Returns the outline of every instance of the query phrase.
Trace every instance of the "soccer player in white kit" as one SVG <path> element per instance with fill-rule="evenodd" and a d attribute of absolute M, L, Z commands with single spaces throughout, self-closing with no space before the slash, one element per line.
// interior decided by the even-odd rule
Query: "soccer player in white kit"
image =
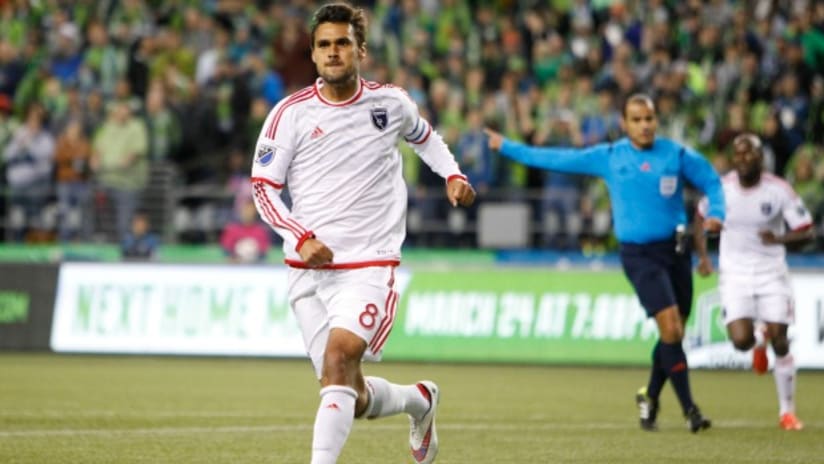
<path fill-rule="evenodd" d="M 719 270 L 719 286 L 723 312 L 728 334 L 736 349 L 746 351 L 754 347 L 753 369 L 760 374 L 767 371 L 766 339 L 770 340 L 775 356 L 774 375 L 779 403 L 780 427 L 786 430 L 802 430 L 803 424 L 795 415 L 795 393 L 796 369 L 787 336 L 788 325 L 793 321 L 793 299 L 785 256 L 785 244 L 800 242 L 813 238 L 812 218 L 801 199 L 787 182 L 763 170 L 762 143 L 756 135 L 746 133 L 736 137 L 733 142 L 733 171 L 723 177 L 727 214 L 720 237 Z M 705 238 L 699 232 L 696 236 L 696 246 L 699 256 L 698 273 L 705 277 L 713 272 L 712 263 L 707 255 Z M 706 209 L 706 200 L 699 202 L 698 222 Z M 754 326 L 755 321 L 765 323 L 764 328 Z M 701 230 L 699 221 L 695 230 Z"/>
<path fill-rule="evenodd" d="M 443 140 L 418 113 L 418 109 L 403 89 L 361 79 L 359 66 L 366 55 L 366 22 L 363 11 L 341 2 L 323 6 L 313 15 L 311 55 L 320 77 L 314 84 L 280 101 L 268 114 L 258 138 L 252 172 L 254 199 L 261 217 L 283 238 L 286 263 L 290 266 L 288 299 L 301 329 L 307 351 L 321 385 L 319 405 L 314 424 L 311 464 L 335 464 L 356 418 L 374 418 L 404 413 L 410 417 L 410 448 L 417 463 L 433 463 L 438 450 L 434 419 L 440 393 L 436 384 L 428 380 L 411 385 L 397 385 L 377 377 L 363 377 L 361 366 L 362 358 L 378 358 L 392 328 L 399 297 L 394 288 L 394 271 L 401 259 L 401 246 L 405 237 L 407 194 L 401 170 L 402 161 L 397 145 L 403 137 L 430 167 L 445 179 L 446 197 L 453 206 L 473 204 L 475 194 Z M 279 196 L 287 183 L 292 201 L 290 210 Z"/>

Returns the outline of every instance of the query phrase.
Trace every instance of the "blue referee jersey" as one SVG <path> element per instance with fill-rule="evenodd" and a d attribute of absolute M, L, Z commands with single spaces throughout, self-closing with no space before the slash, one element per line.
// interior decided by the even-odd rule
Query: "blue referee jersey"
<path fill-rule="evenodd" d="M 600 144 L 585 148 L 534 147 L 504 139 L 500 151 L 503 155 L 530 166 L 570 173 L 598 176 L 605 180 L 611 199 L 615 234 L 621 243 L 643 244 L 672 238 L 677 225 L 686 223 L 686 213 L 682 194 L 684 179 L 708 196 L 709 208 L 707 216 L 723 221 L 725 215 L 723 189 L 718 175 L 708 161 L 695 151 L 666 138 L 657 138 L 649 149 L 636 149 L 626 137 L 612 143 Z"/>

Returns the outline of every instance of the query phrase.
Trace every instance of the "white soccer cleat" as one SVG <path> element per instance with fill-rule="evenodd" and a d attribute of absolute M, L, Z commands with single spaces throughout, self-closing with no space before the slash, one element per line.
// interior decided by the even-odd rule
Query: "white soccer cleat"
<path fill-rule="evenodd" d="M 430 381 L 422 381 L 417 384 L 419 388 L 424 388 L 429 392 L 430 398 L 430 407 L 420 419 L 416 419 L 410 415 L 410 447 L 412 455 L 416 463 L 423 464 L 428 464 L 433 463 L 438 452 L 438 440 L 435 425 L 435 417 L 440 395 L 438 386 L 434 383 Z"/>

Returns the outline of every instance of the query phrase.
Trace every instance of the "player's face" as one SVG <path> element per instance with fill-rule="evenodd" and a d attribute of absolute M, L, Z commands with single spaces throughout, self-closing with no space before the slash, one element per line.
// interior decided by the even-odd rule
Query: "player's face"
<path fill-rule="evenodd" d="M 733 165 L 740 179 L 747 181 L 756 181 L 761 173 L 763 160 L 760 152 L 756 149 L 745 139 L 742 140 L 737 140 L 733 147 L 734 151 L 732 157 Z"/>
<path fill-rule="evenodd" d="M 635 101 L 627 104 L 622 122 L 623 129 L 632 143 L 637 147 L 644 148 L 648 148 L 653 144 L 657 127 L 657 118 L 654 108 L 645 102 L 641 101 Z"/>
<path fill-rule="evenodd" d="M 322 23 L 315 29 L 314 46 L 311 59 L 315 62 L 318 73 L 324 81 L 330 84 L 341 84 L 352 81 L 358 76 L 360 62 L 366 51 L 358 47 L 353 27 L 347 23 Z"/>

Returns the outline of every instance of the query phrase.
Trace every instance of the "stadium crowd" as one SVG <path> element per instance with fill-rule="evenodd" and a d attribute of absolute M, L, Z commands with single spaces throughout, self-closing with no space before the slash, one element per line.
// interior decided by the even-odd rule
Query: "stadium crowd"
<path fill-rule="evenodd" d="M 738 0 L 375 0 L 354 3 L 368 9 L 370 58 L 363 73 L 368 79 L 402 85 L 445 139 L 479 192 L 478 204 L 493 200 L 528 202 L 538 225 L 532 245 L 563 249 L 595 250 L 610 248 L 609 203 L 603 183 L 593 179 L 525 168 L 506 161 L 487 148 L 482 128 L 490 125 L 512 138 L 539 145 L 580 146 L 618 138 L 621 100 L 639 90 L 654 96 L 659 113 L 660 134 L 693 147 L 709 158 L 720 174 L 728 171 L 731 140 L 744 131 L 758 133 L 765 142 L 767 169 L 791 182 L 815 216 L 821 250 L 824 221 L 824 3 L 810 1 Z M 303 0 L 121 0 L 40 1 L 4 0 L 0 2 L 0 130 L 2 213 L 6 241 L 119 241 L 127 234 L 133 214 L 170 201 L 150 192 L 153 180 L 173 171 L 173 185 L 187 192 L 220 192 L 226 199 L 216 209 L 217 229 L 238 219 L 250 196 L 248 180 L 252 146 L 268 110 L 283 97 L 312 83 L 317 75 L 309 54 L 311 12 L 322 2 Z M 424 225 L 449 223 L 440 178 L 427 170 L 407 147 L 403 147 L 412 218 Z M 409 226 L 411 245 L 475 244 L 455 236 L 455 230 Z M 189 194 L 180 203 L 195 211 L 215 197 Z M 174 234 L 173 240 L 217 241 L 219 233 Z M 99 235 L 103 222 L 113 225 L 108 235 Z M 168 215 L 150 221 L 173 226 Z"/>

